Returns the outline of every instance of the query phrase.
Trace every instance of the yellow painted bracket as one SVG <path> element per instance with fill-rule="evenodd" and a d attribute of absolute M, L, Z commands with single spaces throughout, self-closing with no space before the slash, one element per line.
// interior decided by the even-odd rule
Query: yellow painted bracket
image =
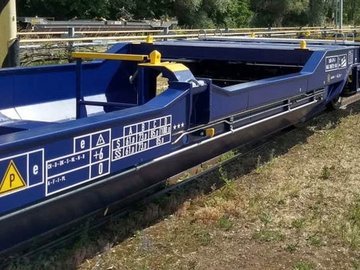
<path fill-rule="evenodd" d="M 154 39 L 152 35 L 148 35 L 146 38 L 146 43 L 148 43 L 152 44 L 154 41 Z"/>
<path fill-rule="evenodd" d="M 150 56 L 146 55 L 126 54 L 122 54 L 104 53 L 84 52 L 72 52 L 72 57 L 76 59 L 96 59 L 113 60 L 126 61 L 143 62 L 148 60 Z"/>
<path fill-rule="evenodd" d="M 207 128 L 205 131 L 205 135 L 208 137 L 214 137 L 215 135 L 215 128 Z"/>
<path fill-rule="evenodd" d="M 307 44 L 306 40 L 301 40 L 300 43 L 300 49 L 306 50 L 307 48 Z"/>
<path fill-rule="evenodd" d="M 149 63 L 145 63 L 139 64 L 139 66 L 148 67 L 161 67 L 165 68 L 173 73 L 181 71 L 185 71 L 189 70 L 186 66 L 180 63 L 170 62 L 162 62 L 161 59 L 161 53 L 155 50 L 151 52 L 149 56 L 150 61 Z"/>

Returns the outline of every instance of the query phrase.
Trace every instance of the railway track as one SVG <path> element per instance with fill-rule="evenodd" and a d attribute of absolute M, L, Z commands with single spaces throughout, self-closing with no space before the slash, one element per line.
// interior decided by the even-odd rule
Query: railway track
<path fill-rule="evenodd" d="M 196 166 L 193 168 L 161 182 L 122 200 L 104 209 L 97 211 L 86 217 L 83 217 L 71 224 L 67 224 L 62 227 L 24 243 L 4 252 L 0 258 L 0 269 L 8 269 L 15 262 L 27 261 L 31 262 L 45 254 L 51 254 L 56 251 L 70 246 L 86 232 L 91 233 L 105 228 L 110 222 L 124 218 L 130 213 L 164 196 L 168 196 L 177 191 L 183 191 L 190 187 L 190 185 L 195 185 L 203 180 L 205 176 L 213 176 L 217 174 L 220 168 L 224 167 L 238 159 L 248 156 L 259 151 L 274 142 L 280 137 L 293 132 L 296 128 L 291 127 L 256 142 L 247 144 L 231 151 L 231 156 L 226 158 L 222 158 L 227 155 L 226 153 Z M 227 184 L 217 176 L 217 180 L 207 184 L 212 186 L 217 183 L 221 186 Z M 195 171 L 199 172 L 184 178 L 182 176 Z"/>

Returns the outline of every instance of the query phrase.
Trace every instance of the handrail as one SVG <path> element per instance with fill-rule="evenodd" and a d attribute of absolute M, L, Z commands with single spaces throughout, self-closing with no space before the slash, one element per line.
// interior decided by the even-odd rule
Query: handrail
<path fill-rule="evenodd" d="M 111 60 L 128 61 L 141 62 L 145 61 L 149 59 L 149 56 L 147 55 L 127 54 L 104 53 L 84 52 L 72 52 L 72 57 L 76 59 L 98 59 Z"/>
<path fill-rule="evenodd" d="M 144 29 L 146 30 L 120 30 L 116 31 L 114 30 L 94 31 L 76 31 L 76 34 L 81 35 L 87 34 L 85 35 L 92 34 L 97 35 L 102 34 L 106 35 L 113 34 L 127 34 L 148 33 L 161 33 L 164 31 L 162 30 L 148 30 Z M 37 36 L 43 35 L 47 36 L 56 35 L 65 35 L 69 33 L 69 31 L 53 31 L 55 32 L 48 31 L 36 32 L 32 32 L 28 31 L 30 32 L 18 32 L 17 34 L 19 37 L 24 36 Z"/>

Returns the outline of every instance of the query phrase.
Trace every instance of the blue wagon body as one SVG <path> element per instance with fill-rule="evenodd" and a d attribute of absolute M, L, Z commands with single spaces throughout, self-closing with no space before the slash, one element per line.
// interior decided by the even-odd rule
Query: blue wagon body
<path fill-rule="evenodd" d="M 334 45 L 314 42 L 306 48 L 300 48 L 297 42 L 281 42 L 250 40 L 212 39 L 214 40 L 174 41 L 135 44 L 127 43 L 115 45 L 107 54 L 100 55 L 108 60 L 83 62 L 79 59 L 75 64 L 0 70 L 0 250 L 4 251 L 37 235 L 42 234 L 109 206 L 166 178 L 242 144 L 260 138 L 315 115 L 342 96 L 356 95 L 359 89 L 358 84 L 359 47 L 355 44 Z M 160 94 L 155 90 L 159 74 L 168 79 L 168 88 Z M 122 56 L 115 60 L 110 59 L 114 55 Z"/>

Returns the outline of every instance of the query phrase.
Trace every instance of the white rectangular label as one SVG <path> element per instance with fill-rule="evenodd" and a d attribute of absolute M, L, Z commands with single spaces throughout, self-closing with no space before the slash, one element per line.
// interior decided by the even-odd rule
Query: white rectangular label
<path fill-rule="evenodd" d="M 347 68 L 348 64 L 348 55 L 346 54 L 341 54 L 343 55 L 338 55 L 330 56 L 326 57 L 325 62 L 325 71 L 327 72 L 339 70 Z"/>
<path fill-rule="evenodd" d="M 172 115 L 162 117 L 142 122 L 124 126 L 123 131 L 123 136 L 112 140 L 112 161 L 114 161 L 130 156 L 167 144 L 171 142 L 172 122 Z"/>

